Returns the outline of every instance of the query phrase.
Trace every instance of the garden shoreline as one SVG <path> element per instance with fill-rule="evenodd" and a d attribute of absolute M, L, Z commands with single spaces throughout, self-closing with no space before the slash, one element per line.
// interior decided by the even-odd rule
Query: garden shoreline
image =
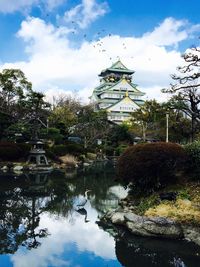
<path fill-rule="evenodd" d="M 108 224 L 109 223 L 116 225 L 124 226 L 128 231 L 134 235 L 146 237 L 164 238 L 171 239 L 184 239 L 193 242 L 199 246 L 200 246 L 200 225 L 182 222 L 173 220 L 174 219 L 158 216 L 148 216 L 138 215 L 133 212 L 134 208 L 133 206 L 129 206 L 127 201 L 126 203 L 128 204 L 123 207 L 119 207 L 115 210 L 109 211 L 101 217 L 101 222 Z"/>

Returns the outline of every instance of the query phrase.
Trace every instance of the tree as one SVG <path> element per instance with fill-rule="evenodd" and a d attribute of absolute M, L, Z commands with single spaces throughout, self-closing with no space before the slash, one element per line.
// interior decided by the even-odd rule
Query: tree
<path fill-rule="evenodd" d="M 155 137 L 155 133 L 158 133 L 159 126 L 161 119 L 162 121 L 165 117 L 166 111 L 166 107 L 161 105 L 155 100 L 149 100 L 144 103 L 144 105 L 137 109 L 132 113 L 132 118 L 131 120 L 133 124 L 133 128 L 137 128 L 139 124 L 142 134 L 143 141 L 146 141 L 146 138 L 147 132 Z"/>
<path fill-rule="evenodd" d="M 102 110 L 98 111 L 99 112 L 94 112 L 92 106 L 88 105 L 84 107 L 83 106 L 78 115 L 78 123 L 71 128 L 74 134 L 76 134 L 84 139 L 85 148 L 89 146 L 93 146 L 97 140 L 98 139 L 103 139 L 107 138 L 107 136 L 110 130 L 110 125 L 107 119 L 107 115 L 106 111 Z"/>
<path fill-rule="evenodd" d="M 124 142 L 128 144 L 132 143 L 133 140 L 132 139 L 131 133 L 129 132 L 130 126 L 125 121 L 123 124 L 119 125 L 116 124 L 111 127 L 109 135 L 109 143 L 110 141 L 111 145 L 117 146 L 121 143 L 119 142 Z"/>
<path fill-rule="evenodd" d="M 24 102 L 24 107 L 25 113 L 23 119 L 28 125 L 29 123 L 32 133 L 32 137 L 37 139 L 39 135 L 40 129 L 42 126 L 46 128 L 48 127 L 47 122 L 48 117 L 50 112 L 50 104 L 44 100 L 45 95 L 43 93 L 31 91 L 27 94 L 27 98 Z"/>
<path fill-rule="evenodd" d="M 32 85 L 27 79 L 22 71 L 18 69 L 4 69 L 0 74 L 0 116 L 4 119 L 0 124 L 2 130 L 1 135 L 9 127 L 16 128 L 18 132 L 22 128 L 29 128 L 30 125 L 32 129 L 35 128 L 36 122 L 44 125 L 44 121 L 46 121 L 48 114 L 47 109 L 49 109 L 50 105 L 44 101 L 44 94 L 38 92 L 32 91 Z M 4 121 L 7 117 L 8 122 Z M 17 126 L 12 127 L 15 123 Z M 20 122 L 20 128 L 19 125 L 19 120 Z"/>
<path fill-rule="evenodd" d="M 179 74 L 173 74 L 172 79 L 176 82 L 168 89 L 164 89 L 163 92 L 169 93 L 173 95 L 172 100 L 174 100 L 175 106 L 173 107 L 181 110 L 191 118 L 191 137 L 193 141 L 195 134 L 198 130 L 198 125 L 200 121 L 200 80 L 199 82 L 200 74 L 199 70 L 200 66 L 200 49 L 195 47 L 190 49 L 182 56 L 185 62 L 185 66 L 180 66 L 176 69 L 179 71 Z"/>
<path fill-rule="evenodd" d="M 77 122 L 78 114 L 80 111 L 82 106 L 79 100 L 75 97 L 67 96 L 63 96 L 61 95 L 56 98 L 54 98 L 54 100 L 52 112 L 49 118 L 50 126 L 58 128 L 63 135 L 68 135 L 69 131 L 69 128 L 75 124 Z"/>
<path fill-rule="evenodd" d="M 183 113 L 179 109 L 175 109 L 175 101 L 171 101 L 164 103 L 159 103 L 154 100 L 149 100 L 151 101 L 146 101 L 144 105 L 137 109 L 132 113 L 132 123 L 131 130 L 135 135 L 142 134 L 144 142 L 146 140 L 146 136 L 150 137 L 151 139 L 166 140 L 166 114 L 169 113 L 169 127 L 170 141 L 181 143 L 187 141 L 189 137 L 189 119 L 184 117 Z"/>
<path fill-rule="evenodd" d="M 27 79 L 22 71 L 18 69 L 4 69 L 0 74 L 0 111 L 8 114 L 12 116 L 12 117 L 16 117 L 20 112 L 22 106 L 20 105 L 22 100 L 25 98 L 26 93 L 31 91 L 32 89 L 32 85 L 31 83 L 27 81 Z"/>

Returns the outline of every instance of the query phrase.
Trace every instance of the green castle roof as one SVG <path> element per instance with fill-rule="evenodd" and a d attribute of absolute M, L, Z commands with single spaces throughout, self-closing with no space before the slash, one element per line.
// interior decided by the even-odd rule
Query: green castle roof
<path fill-rule="evenodd" d="M 127 68 L 126 67 L 119 59 L 117 62 L 116 62 L 110 67 L 101 71 L 102 72 L 98 75 L 101 76 L 105 76 L 103 75 L 107 72 L 118 72 L 122 73 L 133 74 L 134 72 L 134 71 Z"/>

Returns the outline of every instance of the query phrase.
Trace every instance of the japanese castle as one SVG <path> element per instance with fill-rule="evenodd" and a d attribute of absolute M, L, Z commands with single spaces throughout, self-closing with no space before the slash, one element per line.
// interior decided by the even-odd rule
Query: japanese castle
<path fill-rule="evenodd" d="M 140 107 L 145 102 L 141 98 L 145 94 L 137 89 L 137 85 L 132 82 L 132 75 L 134 71 L 126 68 L 119 59 L 118 61 L 108 68 L 101 71 L 99 75 L 100 79 L 100 85 L 95 88 L 91 97 L 90 98 L 91 103 L 94 105 L 94 110 L 97 111 L 103 109 L 107 111 L 108 116 L 108 120 L 113 122 L 119 124 L 130 119 L 131 117 L 131 112 Z"/>

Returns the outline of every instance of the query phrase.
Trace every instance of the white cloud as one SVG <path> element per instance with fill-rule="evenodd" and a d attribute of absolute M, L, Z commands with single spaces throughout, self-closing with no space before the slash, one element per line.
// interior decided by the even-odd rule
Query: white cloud
<path fill-rule="evenodd" d="M 98 3 L 94 0 L 82 0 L 82 3 L 77 5 L 68 11 L 65 12 L 64 17 L 64 21 L 69 22 L 73 21 L 75 23 L 81 28 L 85 28 L 99 17 L 104 15 L 108 10 L 108 6 L 106 2 L 100 3 Z"/>
<path fill-rule="evenodd" d="M 33 249 L 29 251 L 18 250 L 16 254 L 11 257 L 11 261 L 13 262 L 13 266 L 18 267 L 27 267 L 27 262 L 29 267 L 37 267 L 58 266 L 60 267 L 75 266 L 71 258 L 70 247 L 72 244 L 76 244 L 77 249 L 74 253 L 78 254 L 85 251 L 88 251 L 96 256 L 106 259 L 115 259 L 115 242 L 113 237 L 112 237 L 106 232 L 99 228 L 95 222 L 97 217 L 97 212 L 93 209 L 88 202 L 85 207 L 88 212 L 88 223 L 84 223 L 84 216 L 81 215 L 74 211 L 71 215 L 71 219 L 61 218 L 57 219 L 57 217 L 51 216 L 47 213 L 42 215 L 40 221 L 40 228 L 47 228 L 50 234 L 47 238 L 42 239 L 42 245 L 36 250 Z"/>
<path fill-rule="evenodd" d="M 21 10 L 25 8 L 29 8 L 34 4 L 38 5 L 39 0 L 20 0 L 16 1 L 10 0 L 1 0 L 0 3 L 0 12 L 7 13 L 11 13 L 16 11 Z"/>
<path fill-rule="evenodd" d="M 187 27 L 188 23 L 187 21 L 181 20 L 176 20 L 173 18 L 168 18 L 164 20 L 165 21 L 153 30 L 155 31 L 148 33 L 144 34 L 143 38 L 146 43 L 152 43 L 152 42 L 156 45 L 165 45 L 163 46 L 172 45 L 176 45 L 181 41 L 185 40 L 188 36 L 188 33 L 191 29 Z"/>
<path fill-rule="evenodd" d="M 45 5 L 46 3 L 47 9 L 51 11 L 52 10 L 56 7 L 59 6 L 65 2 L 67 1 L 65 0 L 48 0 L 44 1 Z"/>
<path fill-rule="evenodd" d="M 41 5 L 45 7 L 49 10 L 51 10 L 56 7 L 62 4 L 65 0 L 1 0 L 0 3 L 0 12 L 7 13 L 12 13 L 16 11 L 20 11 L 23 13 L 30 11 L 33 6 L 40 6 L 41 8 Z"/>
<path fill-rule="evenodd" d="M 138 88 L 145 89 L 147 95 L 157 99 L 159 88 L 168 87 L 171 81 L 170 74 L 176 72 L 176 67 L 182 63 L 180 53 L 175 47 L 182 41 L 188 39 L 193 32 L 191 32 L 192 27 L 195 32 L 199 27 L 198 25 L 194 25 L 188 29 L 188 23 L 185 21 L 178 21 L 172 18 L 168 18 L 152 31 L 147 33 L 140 37 L 122 37 L 118 35 L 106 36 L 102 37 L 99 41 L 88 41 L 84 40 L 78 48 L 74 48 L 70 41 L 69 36 L 70 29 L 66 27 L 58 28 L 46 23 L 42 19 L 28 17 L 28 19 L 22 22 L 18 36 L 24 40 L 28 57 L 27 61 L 1 64 L 1 68 L 19 68 L 23 70 L 30 81 L 32 81 L 34 90 L 46 91 L 51 97 L 55 89 L 55 95 L 60 90 L 70 92 L 78 91 L 86 102 L 91 94 L 94 87 L 98 85 L 99 81 L 98 75 L 102 69 L 104 69 L 116 61 L 118 56 L 127 67 L 136 71 L 133 77 L 133 82 L 138 84 Z"/>

